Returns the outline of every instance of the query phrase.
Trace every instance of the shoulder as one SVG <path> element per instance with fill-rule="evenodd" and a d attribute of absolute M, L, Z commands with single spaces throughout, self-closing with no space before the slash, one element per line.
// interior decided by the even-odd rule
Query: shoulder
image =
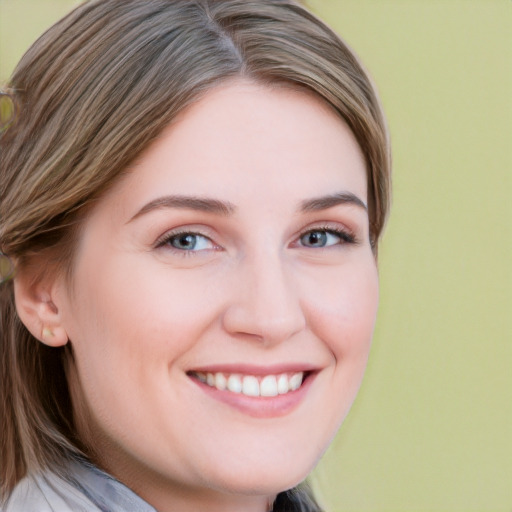
<path fill-rule="evenodd" d="M 115 512 L 156 512 L 154 508 L 149 505 L 132 491 L 114 478 L 87 462 L 82 460 L 69 461 L 64 467 L 65 477 L 60 476 L 56 472 L 48 470 L 32 473 L 18 483 L 4 507 L 0 507 L 0 512 L 100 512 L 104 511 Z"/>
<path fill-rule="evenodd" d="M 31 474 L 20 481 L 11 494 L 5 505 L 0 510 L 0 512 L 101 512 L 88 498 L 69 483 L 52 472 L 40 472 L 42 473 Z"/>

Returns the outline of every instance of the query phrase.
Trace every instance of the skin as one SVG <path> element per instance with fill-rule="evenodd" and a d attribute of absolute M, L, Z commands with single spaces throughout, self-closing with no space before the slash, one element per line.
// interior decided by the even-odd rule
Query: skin
<path fill-rule="evenodd" d="M 85 221 L 76 257 L 72 289 L 60 278 L 51 288 L 52 306 L 74 350 L 76 367 L 71 377 L 81 437 L 91 445 L 97 463 L 122 481 L 160 511 L 264 511 L 277 493 L 305 479 L 329 444 L 348 411 L 362 379 L 370 347 L 378 300 L 378 280 L 375 260 L 369 243 L 367 210 L 354 199 L 303 211 L 303 202 L 343 192 L 367 203 L 365 161 L 351 131 L 332 110 L 311 94 L 283 88 L 269 88 L 241 81 L 217 87 L 186 110 L 138 160 L 131 170 L 98 203 Z M 314 368 L 307 389 L 290 409 L 277 402 L 275 411 L 260 417 L 215 398 L 188 373 L 199 368 L 249 365 L 270 373 L 278 365 Z M 226 203 L 230 213 L 175 206 L 145 207 L 154 200 L 169 195 L 209 198 Z M 200 233 L 191 249 L 177 248 L 162 238 L 175 232 Z"/>

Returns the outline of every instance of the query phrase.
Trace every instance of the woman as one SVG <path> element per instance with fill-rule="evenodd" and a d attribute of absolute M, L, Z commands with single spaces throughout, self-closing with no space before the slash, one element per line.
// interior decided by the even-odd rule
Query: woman
<path fill-rule="evenodd" d="M 386 131 L 374 90 L 355 57 L 331 30 L 294 2 L 285 0 L 125 0 L 101 0 L 84 3 L 42 36 L 23 57 L 8 86 L 17 114 L 1 137 L 0 246 L 4 261 L 13 262 L 14 278 L 4 277 L 1 287 L 2 426 L 2 491 L 5 511 L 19 511 L 320 510 L 302 482 L 330 442 L 353 401 L 364 371 L 378 303 L 377 246 L 388 208 L 389 161 Z"/>

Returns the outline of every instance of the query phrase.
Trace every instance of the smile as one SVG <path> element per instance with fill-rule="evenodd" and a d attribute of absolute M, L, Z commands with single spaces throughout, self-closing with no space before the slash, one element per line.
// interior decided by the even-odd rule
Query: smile
<path fill-rule="evenodd" d="M 297 390 L 301 387 L 304 379 L 304 372 L 284 373 L 273 375 L 255 376 L 253 375 L 229 374 L 221 372 L 212 373 L 208 372 L 193 372 L 190 374 L 201 382 L 220 391 L 226 391 L 251 397 L 275 397 L 279 395 L 284 395 Z"/>

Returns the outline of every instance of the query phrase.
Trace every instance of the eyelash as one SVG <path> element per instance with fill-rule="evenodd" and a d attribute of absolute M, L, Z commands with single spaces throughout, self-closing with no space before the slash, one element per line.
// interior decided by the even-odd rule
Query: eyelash
<path fill-rule="evenodd" d="M 169 250 L 179 255 L 186 257 L 194 255 L 202 251 L 181 249 L 176 248 L 171 245 L 172 240 L 184 235 L 191 235 L 203 237 L 216 247 L 208 250 L 215 250 L 219 247 L 213 242 L 209 236 L 199 231 L 183 229 L 185 230 L 174 231 L 164 234 L 155 244 L 155 248 L 162 248 L 165 246 Z M 347 244 L 356 244 L 357 240 L 354 234 L 350 231 L 331 227 L 333 226 L 317 226 L 301 233 L 296 240 L 300 240 L 304 237 L 312 233 L 319 232 L 324 232 L 328 234 L 336 236 L 340 239 L 340 243 L 324 247 L 319 247 L 316 249 L 325 249 L 333 246 L 337 246 Z M 302 246 L 306 248 L 310 248 L 312 247 Z"/>
<path fill-rule="evenodd" d="M 171 243 L 173 239 L 175 239 L 181 236 L 188 235 L 200 236 L 210 241 L 213 246 L 218 247 L 211 239 L 209 236 L 197 230 L 189 229 L 184 229 L 182 230 L 174 231 L 166 233 L 156 242 L 155 247 L 158 248 L 162 248 L 165 246 L 169 250 L 181 256 L 185 257 L 192 256 L 200 251 L 180 249 L 173 247 Z"/>
<path fill-rule="evenodd" d="M 323 226 L 316 226 L 302 233 L 298 238 L 300 240 L 305 236 L 312 233 L 319 232 L 324 232 L 336 236 L 340 239 L 340 243 L 335 245 L 353 244 L 357 244 L 357 240 L 355 236 L 351 231 L 338 228 L 327 225 Z M 322 247 L 323 248 L 327 248 L 332 246 Z"/>

